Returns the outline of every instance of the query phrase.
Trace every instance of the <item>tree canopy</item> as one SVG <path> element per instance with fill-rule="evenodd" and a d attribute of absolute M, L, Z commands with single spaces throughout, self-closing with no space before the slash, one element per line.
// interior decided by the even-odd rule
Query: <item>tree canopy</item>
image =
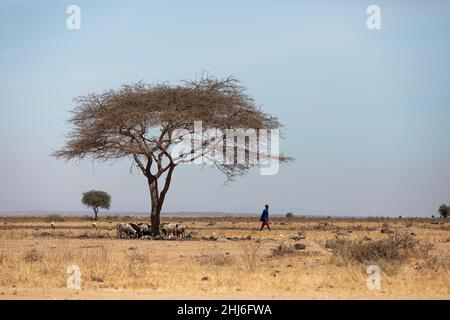
<path fill-rule="evenodd" d="M 440 213 L 441 217 L 446 218 L 448 217 L 450 209 L 448 208 L 450 207 L 445 204 L 443 204 L 439 207 L 438 212 Z"/>
<path fill-rule="evenodd" d="M 111 202 L 111 196 L 107 193 L 103 191 L 91 190 L 90 191 L 84 192 L 82 196 L 82 204 L 93 209 L 95 216 L 95 220 L 97 220 L 97 216 L 99 208 L 108 209 L 110 208 Z"/>
<path fill-rule="evenodd" d="M 261 107 L 257 106 L 252 98 L 235 78 L 217 79 L 208 76 L 190 81 L 184 81 L 178 85 L 170 85 L 165 83 L 153 85 L 142 82 L 123 86 L 117 90 L 109 90 L 102 93 L 94 93 L 79 97 L 74 100 L 76 105 L 69 121 L 73 129 L 68 135 L 66 145 L 54 153 L 56 157 L 67 160 L 89 158 L 94 160 L 105 161 L 129 157 L 147 179 L 150 192 L 152 211 L 152 224 L 159 225 L 159 214 L 171 182 L 173 170 L 181 163 L 188 163 L 198 158 L 210 154 L 223 155 L 224 161 L 212 156 L 210 164 L 219 169 L 230 180 L 245 174 L 250 168 L 262 164 L 249 161 L 241 162 L 236 161 L 236 155 L 226 153 L 222 146 L 232 145 L 235 150 L 245 151 L 247 157 L 252 153 L 256 154 L 259 160 L 275 160 L 281 163 L 293 160 L 281 154 L 274 156 L 263 154 L 247 140 L 227 139 L 226 135 L 217 135 L 196 137 L 201 141 L 198 150 L 176 153 L 170 149 L 186 141 L 186 137 L 177 133 L 181 130 L 193 132 L 195 122 L 201 122 L 203 128 L 220 131 L 234 128 L 260 130 L 280 130 L 281 124 L 277 118 L 262 111 Z M 256 143 L 263 138 L 258 134 Z"/>

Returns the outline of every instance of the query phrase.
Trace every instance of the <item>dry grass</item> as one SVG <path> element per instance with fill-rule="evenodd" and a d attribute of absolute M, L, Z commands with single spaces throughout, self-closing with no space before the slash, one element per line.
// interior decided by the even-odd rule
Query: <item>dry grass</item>
<path fill-rule="evenodd" d="M 262 245 L 262 241 L 257 241 L 253 242 L 243 242 L 241 245 L 242 253 L 241 251 L 241 256 L 243 263 L 245 267 L 248 271 L 254 271 L 256 268 L 258 263 L 259 255 L 260 250 Z"/>
<path fill-rule="evenodd" d="M 340 256 L 346 260 L 361 263 L 373 263 L 382 260 L 389 262 L 403 262 L 412 257 L 426 257 L 432 246 L 430 244 L 424 245 L 417 239 L 406 233 L 396 233 L 395 235 L 386 237 L 387 238 L 374 241 L 369 241 L 362 239 L 357 240 L 337 239 L 330 240 L 326 242 L 326 246 L 334 251 L 336 255 Z"/>
<path fill-rule="evenodd" d="M 432 248 L 432 244 L 424 244 L 419 240 L 405 232 L 398 232 L 393 235 L 390 235 L 383 239 L 373 241 L 364 239 L 352 240 L 348 240 L 344 238 L 339 238 L 328 240 L 325 245 L 333 251 L 335 255 L 331 261 L 339 266 L 351 264 L 370 265 L 375 264 L 380 266 L 387 274 L 394 274 L 398 272 L 401 265 L 412 259 L 427 259 Z"/>
<path fill-rule="evenodd" d="M 24 256 L 24 261 L 27 262 L 37 262 L 42 260 L 43 258 L 43 254 L 39 252 L 34 248 L 25 253 Z"/>
<path fill-rule="evenodd" d="M 197 262 L 202 266 L 228 266 L 233 264 L 234 263 L 234 259 L 227 254 L 226 252 L 225 254 L 204 255 L 197 257 Z"/>
<path fill-rule="evenodd" d="M 64 217 L 58 214 L 50 214 L 45 217 L 45 221 L 50 222 L 62 222 L 66 219 Z"/>
<path fill-rule="evenodd" d="M 34 294 L 39 297 L 42 292 L 57 292 L 56 297 L 69 297 L 72 291 L 65 289 L 68 265 L 80 266 L 83 290 L 75 298 L 90 294 L 93 298 L 104 295 L 132 295 L 135 290 L 151 290 L 149 297 L 165 294 L 167 298 L 188 298 L 203 297 L 203 293 L 227 298 L 240 297 L 338 298 L 403 297 L 450 299 L 449 274 L 450 248 L 448 224 L 431 224 L 428 219 L 356 219 L 333 219 L 273 218 L 272 232 L 267 231 L 259 232 L 257 219 L 241 218 L 172 218 L 167 221 L 181 222 L 199 238 L 212 236 L 244 238 L 250 234 L 253 240 L 227 241 L 166 241 L 120 240 L 114 238 L 114 224 L 122 219 L 114 216 L 113 220 L 99 219 L 97 230 L 92 229 L 90 220 L 69 217 L 57 223 L 54 231 L 45 218 L 0 218 L 0 297 L 6 297 L 15 290 L 19 298 Z M 374 261 L 382 261 L 382 291 L 372 291 L 366 288 L 366 267 Z M 325 248 L 326 240 L 335 239 L 336 230 L 352 231 L 342 237 L 345 250 Z M 289 240 L 300 230 L 308 230 L 304 250 L 294 250 L 298 241 Z M 379 233 L 384 222 L 398 234 L 388 235 Z M 366 235 L 374 240 L 361 241 Z M 317 227 L 321 222 L 329 223 Z M 127 221 L 137 221 L 135 217 Z"/>

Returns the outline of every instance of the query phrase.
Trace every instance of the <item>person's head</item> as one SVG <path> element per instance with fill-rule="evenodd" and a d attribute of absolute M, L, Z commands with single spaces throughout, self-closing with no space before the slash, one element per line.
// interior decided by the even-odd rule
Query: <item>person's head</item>
<path fill-rule="evenodd" d="M 269 207 L 268 203 L 267 205 L 266 203 L 265 208 L 268 209 Z"/>

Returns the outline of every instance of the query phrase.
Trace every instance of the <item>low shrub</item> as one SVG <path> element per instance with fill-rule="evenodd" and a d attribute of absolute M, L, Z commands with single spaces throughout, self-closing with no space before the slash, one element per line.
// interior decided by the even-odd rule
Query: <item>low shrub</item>
<path fill-rule="evenodd" d="M 46 216 L 45 219 L 48 222 L 61 222 L 65 221 L 65 218 L 62 216 L 58 214 L 50 214 Z"/>
<path fill-rule="evenodd" d="M 287 214 L 286 212 L 286 218 L 289 219 L 289 220 L 294 218 L 295 217 L 293 213 L 292 212 L 288 212 Z"/>
<path fill-rule="evenodd" d="M 36 262 L 42 260 L 43 256 L 43 254 L 38 251 L 36 251 L 38 250 L 34 248 L 28 251 L 24 254 L 24 258 L 25 262 Z"/>
<path fill-rule="evenodd" d="M 273 248 L 272 255 L 273 257 L 277 257 L 281 256 L 288 255 L 295 253 L 295 250 L 293 246 L 287 245 L 283 242 L 281 242 L 274 250 Z"/>
<path fill-rule="evenodd" d="M 256 269 L 259 256 L 259 252 L 262 245 L 262 241 L 254 241 L 256 242 L 250 241 L 242 242 L 241 244 L 242 252 L 241 256 L 245 267 L 248 271 L 253 271 Z"/>
<path fill-rule="evenodd" d="M 372 263 L 380 261 L 395 262 L 404 262 L 409 258 L 415 256 L 423 257 L 427 256 L 431 246 L 421 244 L 419 240 L 416 239 L 407 233 L 397 233 L 393 235 L 390 235 L 385 239 L 374 241 L 355 240 L 337 239 L 328 240 L 324 245 L 334 251 L 334 254 L 343 258 L 347 261 L 359 263 Z"/>

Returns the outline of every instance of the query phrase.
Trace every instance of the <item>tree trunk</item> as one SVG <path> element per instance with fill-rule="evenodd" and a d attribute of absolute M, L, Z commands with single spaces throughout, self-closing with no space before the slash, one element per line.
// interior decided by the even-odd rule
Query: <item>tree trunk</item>
<path fill-rule="evenodd" d="M 152 208 L 151 216 L 151 220 L 152 232 L 153 236 L 155 236 L 159 235 L 160 217 L 160 211 L 158 211 L 156 207 L 154 208 Z"/>
<path fill-rule="evenodd" d="M 152 232 L 153 236 L 155 236 L 159 235 L 160 215 L 160 210 L 158 210 L 159 198 L 157 179 L 156 178 L 152 176 L 148 178 L 149 187 L 150 191 L 151 205 L 151 220 Z"/>
<path fill-rule="evenodd" d="M 95 215 L 94 220 L 97 220 L 98 208 L 94 208 L 94 213 Z"/>
<path fill-rule="evenodd" d="M 171 166 L 168 170 L 165 180 L 163 188 L 159 193 L 158 186 L 158 181 L 156 176 L 148 175 L 148 181 L 150 193 L 151 203 L 151 220 L 152 232 L 153 236 L 159 235 L 160 215 L 165 198 L 165 196 L 169 188 L 171 181 L 172 173 L 175 167 L 176 166 Z"/>

